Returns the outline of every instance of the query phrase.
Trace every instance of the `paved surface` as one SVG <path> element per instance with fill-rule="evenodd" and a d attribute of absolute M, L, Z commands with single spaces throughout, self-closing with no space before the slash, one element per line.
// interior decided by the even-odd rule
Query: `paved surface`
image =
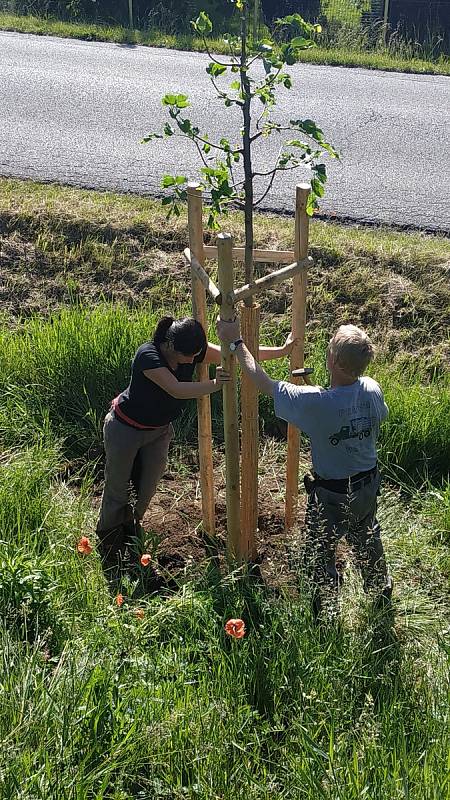
<path fill-rule="evenodd" d="M 207 57 L 199 54 L 0 32 L 0 175 L 58 181 L 79 186 L 158 194 L 162 174 L 180 172 L 195 180 L 199 164 L 193 145 L 181 140 L 159 141 L 144 145 L 139 142 L 146 133 L 159 129 L 167 118 L 159 100 L 168 91 L 187 93 L 193 102 L 191 118 L 213 136 L 238 136 L 239 114 L 231 115 L 215 97 L 204 70 Z M 293 117 L 313 118 L 341 153 L 342 164 L 330 163 L 327 193 L 322 202 L 322 211 L 341 217 L 450 231 L 449 77 L 422 76 L 298 64 L 290 69 L 295 88 L 281 97 L 275 114 L 281 122 Z M 295 183 L 305 175 L 288 173 L 275 183 L 265 207 L 292 211 Z M 274 137 L 265 141 L 256 158 L 258 168 L 269 168 L 281 142 Z"/>

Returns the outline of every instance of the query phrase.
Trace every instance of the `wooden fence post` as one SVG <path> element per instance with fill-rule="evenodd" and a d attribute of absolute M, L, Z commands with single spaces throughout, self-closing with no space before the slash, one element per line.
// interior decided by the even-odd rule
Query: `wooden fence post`
<path fill-rule="evenodd" d="M 306 297 L 307 273 L 306 268 L 293 277 L 292 322 L 292 331 L 297 341 L 293 348 L 291 355 L 291 370 L 304 367 L 304 345 L 306 318 Z M 287 465 L 286 474 L 285 523 L 286 530 L 293 527 L 298 497 L 299 459 L 299 447 L 300 441 L 299 430 L 294 426 L 288 425 Z M 311 188 L 309 184 L 299 184 L 296 188 L 295 219 L 295 239 L 294 254 L 297 262 L 307 257 L 308 252 L 309 218 L 306 212 L 307 199 Z M 298 377 L 291 380 L 297 384 L 302 381 Z"/>
<path fill-rule="evenodd" d="M 239 466 L 239 437 L 237 391 L 235 356 L 231 352 L 228 344 L 222 343 L 222 367 L 230 372 L 230 380 L 223 388 L 223 400 L 226 476 L 226 496 L 227 518 L 228 551 L 231 558 L 241 560 L 243 555 L 240 534 L 240 499 Z M 229 295 L 233 290 L 232 238 L 230 234 L 218 234 L 217 240 L 218 254 L 218 280 L 222 301 L 220 308 L 220 319 L 231 321 L 235 318 L 235 308 Z"/>
<path fill-rule="evenodd" d="M 198 435 L 200 480 L 202 503 L 203 526 L 206 532 L 213 536 L 215 531 L 214 475 L 213 470 L 212 445 L 211 407 L 209 395 L 197 399 L 198 419 Z M 200 264 L 204 267 L 202 204 L 202 193 L 197 184 L 189 183 L 187 191 L 188 199 L 188 219 L 190 250 Z M 193 316 L 201 323 L 207 335 L 208 329 L 208 323 L 206 305 L 206 295 L 204 287 L 191 269 L 191 281 Z M 207 380 L 209 376 L 208 366 L 202 363 L 196 367 L 199 381 Z"/>
<path fill-rule="evenodd" d="M 241 529 L 242 557 L 253 561 L 256 557 L 256 545 L 255 538 L 258 522 L 258 460 L 259 438 L 258 401 L 258 390 L 249 378 L 243 373 L 241 380 Z M 251 306 L 244 306 L 241 310 L 241 331 L 245 344 L 257 361 L 259 352 L 259 316 L 260 306 L 255 304 Z"/>

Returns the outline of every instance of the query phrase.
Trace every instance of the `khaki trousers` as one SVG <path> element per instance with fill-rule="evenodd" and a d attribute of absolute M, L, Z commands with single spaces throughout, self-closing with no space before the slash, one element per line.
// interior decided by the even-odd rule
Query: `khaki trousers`
<path fill-rule="evenodd" d="M 106 459 L 104 488 L 97 531 L 101 540 L 102 534 L 134 520 L 140 521 L 157 489 L 158 484 L 166 468 L 169 445 L 173 435 L 173 429 L 171 424 L 152 430 L 139 430 L 124 424 L 116 418 L 114 412 L 110 411 L 106 416 L 103 430 Z M 136 497 L 134 512 L 130 502 L 130 481 L 134 489 Z"/>

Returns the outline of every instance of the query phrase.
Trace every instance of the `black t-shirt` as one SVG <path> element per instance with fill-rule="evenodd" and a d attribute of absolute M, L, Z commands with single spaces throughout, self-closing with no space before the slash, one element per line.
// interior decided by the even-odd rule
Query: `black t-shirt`
<path fill-rule="evenodd" d="M 144 371 L 164 367 L 168 369 L 181 382 L 191 382 L 196 365 L 204 360 L 206 353 L 206 346 L 194 360 L 192 364 L 180 364 L 176 370 L 172 370 L 164 357 L 153 342 L 147 342 L 138 349 L 133 359 L 131 377 L 129 386 L 118 396 L 120 410 L 132 420 L 142 425 L 153 427 L 163 426 L 176 419 L 189 401 L 175 398 L 170 395 L 155 383 L 144 375 Z"/>

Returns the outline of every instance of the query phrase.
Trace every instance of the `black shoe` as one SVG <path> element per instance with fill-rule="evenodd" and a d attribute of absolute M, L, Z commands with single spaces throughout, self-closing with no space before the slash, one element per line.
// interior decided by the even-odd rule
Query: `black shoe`
<path fill-rule="evenodd" d="M 390 575 L 387 579 L 387 582 L 380 593 L 375 599 L 373 605 L 374 610 L 379 611 L 389 608 L 391 605 L 393 589 L 393 581 Z"/>

